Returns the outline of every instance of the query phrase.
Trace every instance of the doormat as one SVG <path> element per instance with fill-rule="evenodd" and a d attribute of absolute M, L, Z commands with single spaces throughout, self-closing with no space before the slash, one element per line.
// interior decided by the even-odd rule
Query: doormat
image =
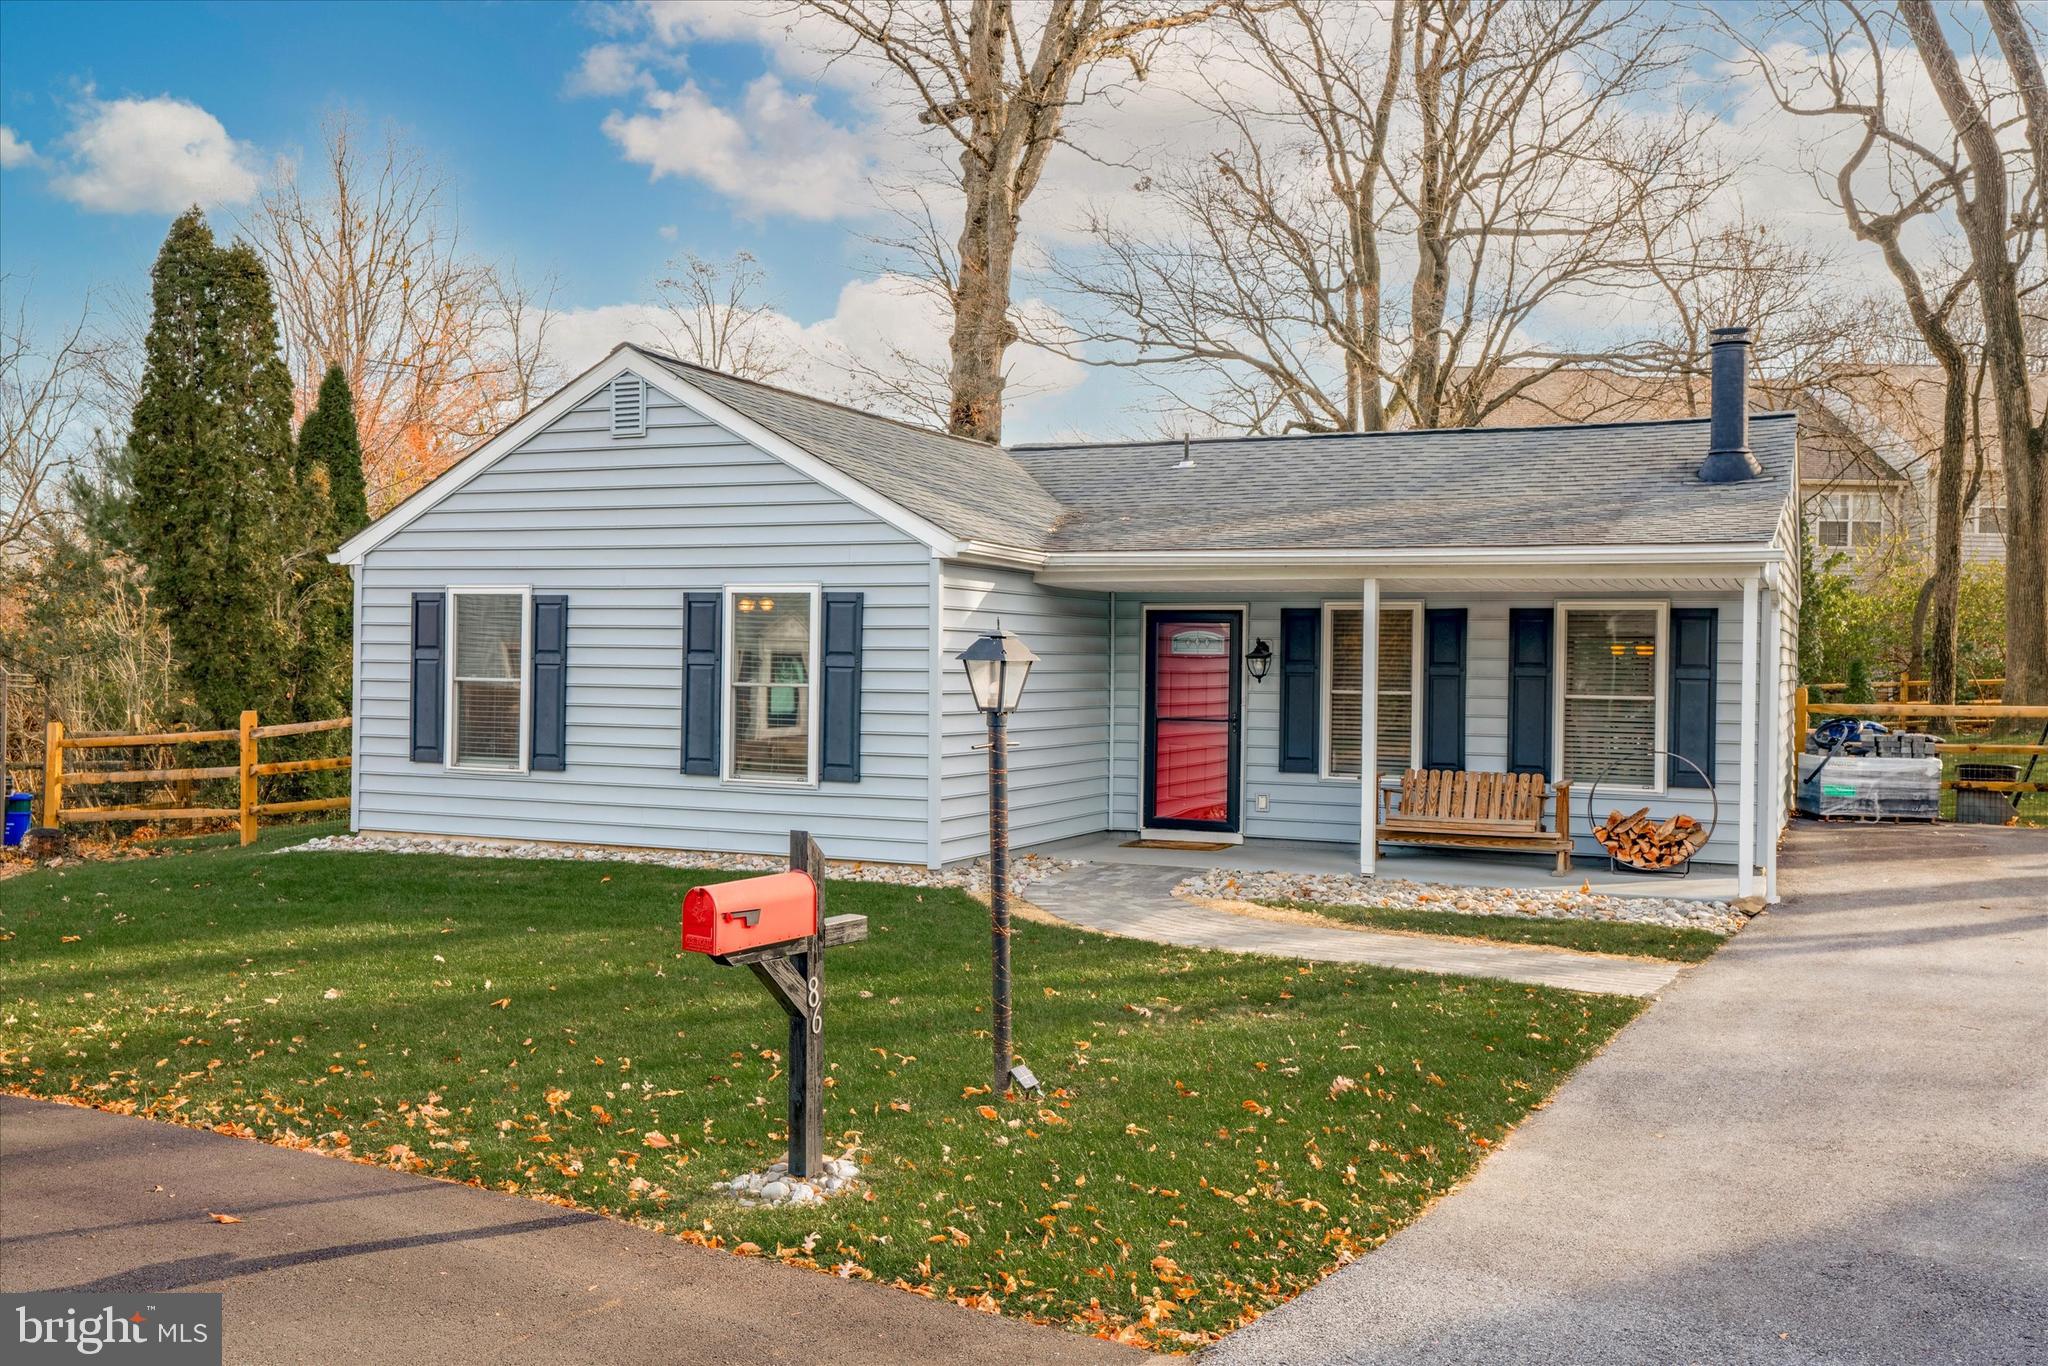
<path fill-rule="evenodd" d="M 1139 839 L 1123 843 L 1120 847 L 1127 848 L 1158 849 L 1211 852 L 1229 849 L 1237 847 L 1234 842 L 1210 842 Z"/>

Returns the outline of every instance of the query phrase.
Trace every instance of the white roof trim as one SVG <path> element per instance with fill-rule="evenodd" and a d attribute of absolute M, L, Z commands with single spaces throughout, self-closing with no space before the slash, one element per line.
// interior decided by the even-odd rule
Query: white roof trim
<path fill-rule="evenodd" d="M 556 420 L 590 398 L 622 373 L 631 373 L 720 426 L 931 549 L 935 555 L 951 558 L 961 552 L 957 539 L 929 521 L 890 500 L 714 398 L 629 345 L 621 344 L 606 356 L 344 544 L 328 557 L 334 563 L 355 564 Z"/>
<path fill-rule="evenodd" d="M 1055 552 L 1045 558 L 1047 569 L 1162 568 L 1209 565 L 1220 566 L 1276 565 L 1323 568 L 1459 565 L 1492 566 L 1622 565 L 1640 567 L 1664 564 L 1703 565 L 1756 565 L 1784 560 L 1784 552 L 1773 543 L 1638 545 L 1522 547 L 1500 546 L 1405 547 L 1388 549 L 1273 549 L 1098 552 Z"/>

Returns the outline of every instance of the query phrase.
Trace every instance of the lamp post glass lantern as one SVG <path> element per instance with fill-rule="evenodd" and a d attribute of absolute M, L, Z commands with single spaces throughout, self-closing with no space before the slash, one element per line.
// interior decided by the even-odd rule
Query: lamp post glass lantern
<path fill-rule="evenodd" d="M 1008 1091 L 1012 1074 L 1008 888 L 1007 717 L 1018 706 L 1031 667 L 1038 657 L 1015 636 L 1001 629 L 999 622 L 996 630 L 978 638 L 959 655 L 977 708 L 986 715 L 989 731 L 989 827 L 990 899 L 992 924 L 993 1062 L 993 1092 L 998 1098 Z"/>

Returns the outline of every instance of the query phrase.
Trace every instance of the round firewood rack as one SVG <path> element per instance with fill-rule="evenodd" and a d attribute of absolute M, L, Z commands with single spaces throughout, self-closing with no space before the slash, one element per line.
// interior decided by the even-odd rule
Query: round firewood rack
<path fill-rule="evenodd" d="M 1668 758 L 1677 760 L 1693 771 L 1710 797 L 1711 811 L 1705 834 L 1691 852 L 1669 866 L 1652 866 L 1617 857 L 1612 848 L 1602 841 L 1602 847 L 1607 852 L 1610 871 L 1626 871 L 1648 876 L 1684 877 L 1689 874 L 1691 863 L 1699 849 L 1705 848 L 1718 828 L 1720 813 L 1718 792 L 1710 776 L 1695 762 L 1683 754 L 1661 749 L 1651 751 L 1653 762 Z M 1622 761 L 1618 759 L 1611 762 L 1587 791 L 1586 812 L 1588 829 L 1597 830 L 1607 824 L 1597 816 L 1596 799 L 1600 786 L 1608 780 Z"/>

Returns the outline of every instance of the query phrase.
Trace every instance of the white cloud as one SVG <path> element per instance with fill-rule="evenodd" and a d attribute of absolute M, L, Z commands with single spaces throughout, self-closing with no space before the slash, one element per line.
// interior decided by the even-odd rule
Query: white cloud
<path fill-rule="evenodd" d="M 723 194 L 751 213 L 826 220 L 864 212 L 870 201 L 864 189 L 871 165 L 864 138 L 856 131 L 835 124 L 816 110 L 813 96 L 791 93 L 775 75 L 763 75 L 748 85 L 738 111 L 723 109 L 692 80 L 676 90 L 653 88 L 645 94 L 641 113 L 610 113 L 602 125 L 628 160 L 649 166 L 652 179 L 668 176 L 696 180 Z"/>
<path fill-rule="evenodd" d="M 658 228 L 658 235 L 665 241 L 676 241 L 680 232 L 676 224 L 666 224 Z"/>
<path fill-rule="evenodd" d="M 42 160 L 29 142 L 18 137 L 12 129 L 0 124 L 0 169 L 10 169 L 37 165 Z"/>
<path fill-rule="evenodd" d="M 601 43 L 586 50 L 578 70 L 567 81 L 567 92 L 577 95 L 618 96 L 649 86 L 652 80 L 643 69 L 641 54 L 633 48 L 620 43 Z"/>
<path fill-rule="evenodd" d="M 62 140 L 69 162 L 50 182 L 57 193 L 90 210 L 105 212 L 175 212 L 195 202 L 206 207 L 243 202 L 255 195 L 259 182 L 254 149 L 231 138 L 219 120 L 199 106 L 167 95 L 146 99 L 95 100 L 81 107 L 78 125 Z"/>
<path fill-rule="evenodd" d="M 943 372 L 950 324 L 943 301 L 904 276 L 888 275 L 850 281 L 841 288 L 832 314 L 808 325 L 777 311 L 763 320 L 776 349 L 790 358 L 790 369 L 776 381 L 787 387 L 882 412 L 891 406 L 875 400 L 862 375 L 908 380 Z M 579 374 L 624 340 L 663 350 L 676 329 L 674 316 L 655 304 L 622 304 L 563 311 L 549 320 L 549 355 L 564 374 Z M 1012 416 L 1081 385 L 1088 372 L 1081 363 L 1021 344 L 1009 352 Z M 1033 299 L 1020 307 L 1034 333 L 1047 334 L 1060 328 L 1058 314 L 1048 305 Z M 916 412 L 900 408 L 891 415 L 920 419 Z"/>

